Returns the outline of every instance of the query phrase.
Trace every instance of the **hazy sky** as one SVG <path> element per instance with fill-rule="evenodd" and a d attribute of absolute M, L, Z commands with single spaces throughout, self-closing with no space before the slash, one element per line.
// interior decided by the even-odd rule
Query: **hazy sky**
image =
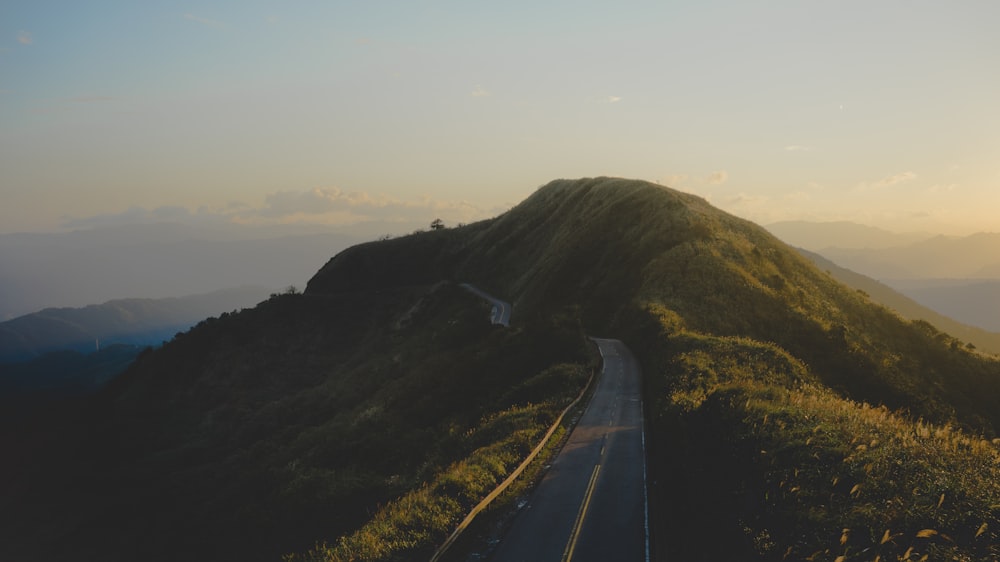
<path fill-rule="evenodd" d="M 641 2 L 449 1 L 195 1 L 1 0 L 0 5 L 0 232 L 59 229 L 118 221 L 201 217 L 260 223 L 439 216 L 452 223 L 491 216 L 515 203 L 551 179 L 611 175 L 653 180 L 704 196 L 721 208 L 761 223 L 784 219 L 852 220 L 896 230 L 918 229 L 956 233 L 1000 229 L 1000 1 L 659 1 Z"/>

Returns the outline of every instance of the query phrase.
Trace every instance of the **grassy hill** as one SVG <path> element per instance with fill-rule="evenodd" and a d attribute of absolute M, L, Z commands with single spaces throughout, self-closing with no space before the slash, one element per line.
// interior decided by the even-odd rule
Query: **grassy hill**
<path fill-rule="evenodd" d="M 355 246 L 336 255 L 311 279 L 304 294 L 281 295 L 250 310 L 205 322 L 161 349 L 147 354 L 80 413 L 51 422 L 65 433 L 40 432 L 56 444 L 19 471 L 0 475 L 6 505 L 1 556 L 23 559 L 28 552 L 45 552 L 40 558 L 266 560 L 287 552 L 308 560 L 402 560 L 426 557 L 468 505 L 513 467 L 532 441 L 582 386 L 594 361 L 583 334 L 620 337 L 636 352 L 644 369 L 654 536 L 658 557 L 677 560 L 760 560 L 991 559 L 999 555 L 1000 457 L 992 440 L 1000 429 L 1000 364 L 924 321 L 909 321 L 840 283 L 760 227 L 715 209 L 700 198 L 644 182 L 599 178 L 554 181 L 505 214 L 485 222 Z M 485 305 L 456 286 L 468 281 L 515 304 L 511 329 L 489 327 Z"/>
<path fill-rule="evenodd" d="M 762 558 L 866 559 L 929 555 L 976 558 L 994 555 L 1000 493 L 996 477 L 996 448 L 988 442 L 1000 427 L 1000 363 L 971 351 L 966 344 L 922 320 L 910 321 L 838 282 L 758 226 L 720 211 L 699 198 L 643 182 L 601 178 L 551 183 L 498 219 L 471 225 L 413 250 L 408 262 L 394 261 L 391 247 L 357 247 L 337 257 L 312 279 L 309 290 L 339 290 L 350 284 L 348 272 L 379 271 L 387 279 L 409 270 L 431 278 L 449 275 L 472 279 L 514 300 L 519 317 L 544 317 L 550 310 L 577 305 L 588 334 L 621 336 L 635 349 L 646 369 L 654 467 L 661 485 L 655 488 L 662 551 L 679 559 Z M 804 467 L 810 472 L 808 481 L 791 484 Z M 773 449 L 806 452 L 802 454 L 772 456 Z"/>

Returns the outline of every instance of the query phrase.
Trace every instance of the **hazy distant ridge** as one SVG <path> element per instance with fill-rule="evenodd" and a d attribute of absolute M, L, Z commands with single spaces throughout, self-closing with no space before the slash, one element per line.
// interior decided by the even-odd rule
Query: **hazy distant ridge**
<path fill-rule="evenodd" d="M 965 341 L 970 342 L 985 351 L 1000 354 L 1000 327 L 991 332 L 987 324 L 968 325 L 955 319 L 968 317 L 958 314 L 952 316 L 938 312 L 949 308 L 950 302 L 941 302 L 936 306 L 928 306 L 921 303 L 907 291 L 894 288 L 871 278 L 839 266 L 817 253 L 799 249 L 801 253 L 811 260 L 819 268 L 829 272 L 837 281 L 866 293 L 876 302 L 894 310 L 903 317 L 912 320 L 926 320 L 951 335 Z M 974 293 L 970 296 L 974 301 L 969 307 L 981 311 L 985 319 L 989 313 L 990 308 L 996 309 L 1000 302 L 995 298 L 991 301 L 988 295 Z M 984 289 L 989 288 L 995 291 L 994 296 L 1000 296 L 1000 282 L 984 285 Z M 955 287 L 947 287 L 941 289 L 947 298 L 955 293 Z M 944 301 L 952 300 L 944 297 Z"/>
<path fill-rule="evenodd" d="M 260 287 L 242 287 L 187 297 L 158 299 L 122 299 L 80 308 L 51 308 L 0 323 L 0 362 L 22 361 L 53 350 L 95 351 L 101 345 L 123 343 L 144 345 L 161 343 L 207 317 L 252 306 L 268 297 L 268 289 Z"/>
<path fill-rule="evenodd" d="M 240 227 L 233 225 L 206 227 L 177 224 L 156 224 L 113 227 L 60 234 L 0 234 L 0 320 L 6 320 L 49 307 L 74 307 L 132 297 L 157 298 L 206 293 L 224 288 L 251 285 L 279 288 L 291 285 L 301 286 L 329 256 L 356 242 L 356 238 L 340 232 Z"/>
<path fill-rule="evenodd" d="M 959 337 L 972 326 L 995 332 L 1000 331 L 1000 233 L 979 233 L 963 237 L 935 236 L 915 234 L 896 234 L 880 229 L 849 222 L 817 223 L 802 221 L 788 221 L 769 225 L 768 229 L 788 244 L 816 253 L 809 256 L 815 262 L 818 255 L 839 280 L 859 288 L 858 281 L 876 299 L 890 287 L 899 293 L 880 301 L 910 318 L 925 318 Z M 926 315 L 930 310 L 946 319 L 939 322 Z M 982 334 L 968 337 L 970 341 L 983 341 Z M 961 322 L 964 326 L 950 326 L 951 319 Z M 919 312 L 914 305 L 925 309 Z"/>
<path fill-rule="evenodd" d="M 887 248 L 907 245 L 933 237 L 931 233 L 898 233 L 849 221 L 820 222 L 800 221 L 781 221 L 764 226 L 765 228 L 780 239 L 791 245 L 817 251 L 832 247 L 843 248 Z"/>
<path fill-rule="evenodd" d="M 1000 275 L 1000 233 L 979 233 L 962 237 L 938 236 L 903 246 L 879 248 L 847 248 L 836 246 L 818 249 L 824 256 L 845 267 L 872 277 L 883 280 L 898 278 L 990 278 Z"/>

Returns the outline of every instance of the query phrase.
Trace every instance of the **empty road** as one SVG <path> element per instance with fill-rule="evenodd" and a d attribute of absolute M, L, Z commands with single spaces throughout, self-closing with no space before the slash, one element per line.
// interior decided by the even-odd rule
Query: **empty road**
<path fill-rule="evenodd" d="M 462 283 L 460 286 L 491 303 L 492 307 L 491 316 L 491 323 L 509 327 L 510 320 L 512 309 L 511 305 L 505 301 L 500 300 L 485 292 L 467 283 Z"/>
<path fill-rule="evenodd" d="M 634 357 L 624 344 L 616 340 L 595 339 L 604 358 L 604 368 L 591 401 L 559 454 L 502 540 L 491 558 L 493 562 L 602 561 L 644 561 L 649 559 L 644 443 L 639 368 Z"/>

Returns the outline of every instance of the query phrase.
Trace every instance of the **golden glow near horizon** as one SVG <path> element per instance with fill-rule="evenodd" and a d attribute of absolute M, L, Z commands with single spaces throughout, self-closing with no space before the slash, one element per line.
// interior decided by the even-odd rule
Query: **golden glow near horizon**
<path fill-rule="evenodd" d="M 196 8 L 159 0 L 132 5 L 108 2 L 68 3 L 57 11 L 27 0 L 13 0 L 0 9 L 0 232 L 61 229 L 116 222 L 205 218 L 253 224 L 308 222 L 340 224 L 363 220 L 420 220 L 441 215 L 447 222 L 465 222 L 497 214 L 551 179 L 608 175 L 650 180 L 698 194 L 730 212 L 764 224 L 779 220 L 849 220 L 887 228 L 964 234 L 979 230 L 1000 231 L 1000 110 L 1000 38 L 992 24 L 1000 19 L 1000 4 L 992 2 L 714 2 L 508 2 L 503 4 L 434 2 L 254 4 L 232 1 Z"/>

